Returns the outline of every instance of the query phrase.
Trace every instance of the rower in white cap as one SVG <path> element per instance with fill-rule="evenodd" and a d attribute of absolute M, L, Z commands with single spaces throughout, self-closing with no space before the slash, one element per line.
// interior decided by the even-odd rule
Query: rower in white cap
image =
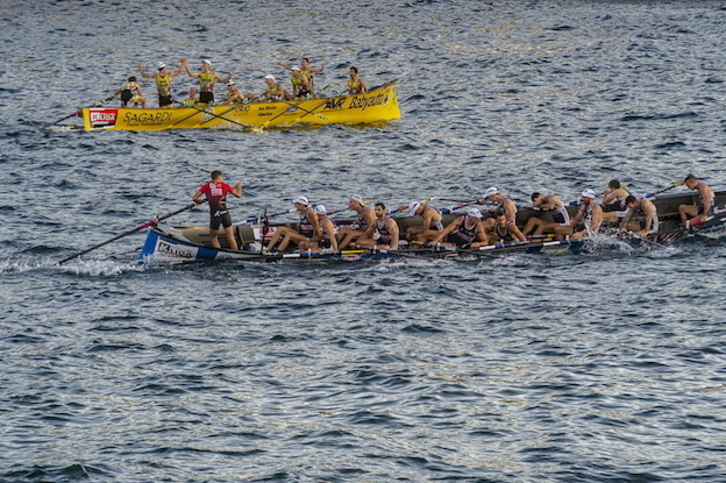
<path fill-rule="evenodd" d="M 172 107 L 173 103 L 172 78 L 182 73 L 185 69 L 186 63 L 186 59 L 180 59 L 181 66 L 176 70 L 169 72 L 167 70 L 167 65 L 163 62 L 158 62 L 157 67 L 157 73 L 148 73 L 144 72 L 142 64 L 138 63 L 138 69 L 141 76 L 145 78 L 151 78 L 155 79 L 158 93 L 158 103 L 160 108 L 165 108 Z"/>
<path fill-rule="evenodd" d="M 350 197 L 348 205 L 350 209 L 356 213 L 357 217 L 356 223 L 339 228 L 338 236 L 340 241 L 339 246 L 341 250 L 349 246 L 349 244 L 363 236 L 370 225 L 372 225 L 376 218 L 374 210 L 365 206 L 362 196 L 355 194 Z"/>
<path fill-rule="evenodd" d="M 422 216 L 422 225 L 407 228 L 406 236 L 409 241 L 416 241 L 420 243 L 424 243 L 436 239 L 444 229 L 442 221 L 442 215 L 437 209 L 430 205 L 425 203 L 423 204 L 417 201 L 413 201 L 408 206 L 408 211 L 407 215 L 410 217 L 418 216 Z M 398 210 L 407 208 L 404 206 Z"/>
<path fill-rule="evenodd" d="M 215 80 L 225 84 L 231 80 L 233 73 L 229 71 L 226 79 L 222 77 L 219 73 L 212 71 L 211 61 L 207 59 L 201 60 L 201 71 L 197 72 L 192 72 L 189 67 L 186 59 L 182 59 L 186 72 L 191 76 L 199 79 L 200 84 L 199 103 L 200 106 L 210 105 L 214 103 L 214 96 L 213 92 L 215 83 Z"/>
<path fill-rule="evenodd" d="M 262 93 L 260 101 L 273 102 L 278 101 L 284 98 L 289 97 L 279 83 L 277 83 L 275 77 L 271 74 L 269 74 L 264 77 L 264 79 L 267 85 L 267 89 Z"/>
<path fill-rule="evenodd" d="M 601 207 L 595 202 L 596 194 L 592 189 L 585 189 L 581 194 L 581 201 L 582 203 L 578 212 L 573 218 L 571 224 L 574 228 L 573 238 L 582 238 L 597 233 L 603 220 L 603 212 Z"/>
<path fill-rule="evenodd" d="M 485 192 L 482 197 L 478 201 L 479 204 L 486 202 L 495 203 L 495 207 L 489 209 L 490 213 L 490 216 L 494 216 L 494 214 L 500 206 L 505 209 L 508 222 L 516 223 L 517 207 L 513 200 L 501 193 L 496 186 L 490 186 Z"/>
<path fill-rule="evenodd" d="M 277 250 L 283 253 L 287 248 L 292 241 L 301 249 L 307 249 L 312 247 L 311 242 L 314 240 L 318 241 L 322 240 L 322 235 L 320 227 L 319 217 L 315 210 L 309 206 L 309 200 L 304 196 L 300 196 L 292 200 L 296 211 L 300 214 L 299 231 L 289 227 L 279 227 L 273 236 L 268 245 L 269 250 Z M 276 246 L 279 241 L 279 246 Z"/>
<path fill-rule="evenodd" d="M 465 214 L 457 218 L 446 227 L 432 243 L 450 247 L 467 248 L 476 248 L 488 245 L 488 239 L 481 221 L 482 217 L 481 211 L 476 208 L 470 208 Z"/>

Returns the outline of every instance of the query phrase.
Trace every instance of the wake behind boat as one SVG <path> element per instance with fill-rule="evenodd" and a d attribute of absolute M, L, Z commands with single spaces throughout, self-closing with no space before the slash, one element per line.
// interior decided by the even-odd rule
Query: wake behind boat
<path fill-rule="evenodd" d="M 83 120 L 82 128 L 88 131 L 113 129 L 120 130 L 149 131 L 175 129 L 221 128 L 226 129 L 277 127 L 287 127 L 303 124 L 369 124 L 401 118 L 400 110 L 394 80 L 362 94 L 348 95 L 304 100 L 267 102 L 252 102 L 241 105 L 221 105 L 201 107 L 153 108 L 131 108 L 87 107 L 80 109 L 78 114 Z"/>
<path fill-rule="evenodd" d="M 501 254 L 522 253 L 544 253 L 549 254 L 580 253 L 593 243 L 587 239 L 535 239 L 530 241 L 488 245 L 475 249 L 460 249 L 409 245 L 406 249 L 394 250 L 381 250 L 357 248 L 335 252 L 322 250 L 313 252 L 261 253 L 262 243 L 270 239 L 278 228 L 285 226 L 295 229 L 299 228 L 299 223 L 254 223 L 234 226 L 234 233 L 238 243 L 243 250 L 230 250 L 228 241 L 222 232 L 219 237 L 223 249 L 212 249 L 208 227 L 202 226 L 174 226 L 159 224 L 151 227 L 140 257 L 141 261 L 175 262 L 235 260 L 246 261 L 308 261 L 345 260 L 349 261 L 398 257 L 437 258 L 465 255 L 496 256 Z M 707 221 L 691 225 L 687 228 L 681 227 L 678 209 L 678 205 L 695 203 L 697 194 L 676 194 L 662 195 L 654 200 L 660 221 L 659 230 L 643 238 L 629 235 L 614 238 L 610 244 L 598 243 L 598 249 L 605 248 L 621 249 L 624 243 L 636 247 L 642 245 L 657 245 L 693 234 L 716 234 L 726 231 L 726 191 L 715 192 L 715 216 Z M 551 214 L 530 208 L 521 208 L 517 217 L 517 226 L 524 227 L 531 216 L 551 221 Z M 405 217 L 394 218 L 401 232 L 405 232 L 407 228 L 421 225 L 421 217 Z M 443 216 L 443 221 L 446 226 L 463 213 L 451 213 Z M 336 220 L 339 226 L 350 224 L 353 220 Z M 577 210 L 578 206 L 567 206 L 572 216 Z"/>

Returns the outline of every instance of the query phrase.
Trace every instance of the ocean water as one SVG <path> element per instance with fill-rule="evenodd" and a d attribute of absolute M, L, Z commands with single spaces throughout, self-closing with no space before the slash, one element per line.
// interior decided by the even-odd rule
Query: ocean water
<path fill-rule="evenodd" d="M 300 193 L 333 209 L 344 208 L 351 193 L 392 206 L 432 197 L 471 199 L 493 184 L 525 205 L 532 191 L 552 192 L 569 201 L 586 187 L 600 191 L 616 177 L 640 196 L 668 187 L 691 172 L 721 191 L 726 181 L 723 53 L 725 49 L 726 9 L 722 2 L 549 0 L 524 2 L 432 1 L 331 2 L 19 1 L 3 7 L 0 139 L 0 303 L 0 482 L 379 482 L 398 481 L 531 482 L 725 481 L 726 403 L 725 295 L 726 237 L 692 237 L 669 246 L 560 256 L 525 255 L 457 261 L 403 260 L 382 263 L 139 265 L 135 262 L 145 234 L 136 233 L 61 266 L 55 262 L 185 205 L 214 168 L 245 184 L 244 198 L 230 202 L 233 219 L 285 210 Z M 148 71 L 160 60 L 175 68 L 184 56 L 193 68 L 207 57 L 220 72 L 232 72 L 242 91 L 261 92 L 265 73 L 286 77 L 276 63 L 306 58 L 327 68 L 316 82 L 342 91 L 351 64 L 371 86 L 397 79 L 403 118 L 377 127 L 334 126 L 269 131 L 221 130 L 130 132 L 38 129 L 109 96 L 142 62 Z M 169 220 L 181 224 L 206 224 L 207 211 L 199 207 Z M 184 74 L 173 81 L 179 99 L 194 82 Z M 141 82 L 154 105 L 152 84 Z"/>

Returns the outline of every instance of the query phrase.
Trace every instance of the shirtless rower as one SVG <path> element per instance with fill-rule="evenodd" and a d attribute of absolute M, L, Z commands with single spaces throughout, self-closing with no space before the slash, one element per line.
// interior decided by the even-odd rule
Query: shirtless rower
<path fill-rule="evenodd" d="M 495 203 L 496 207 L 489 209 L 490 214 L 494 215 L 500 207 L 505 209 L 508 222 L 516 223 L 517 207 L 513 200 L 500 192 L 497 187 L 492 186 L 487 189 L 481 198 L 476 202 L 480 204 L 486 202 Z"/>
<path fill-rule="evenodd" d="M 649 234 L 657 232 L 659 224 L 656 207 L 652 202 L 646 199 L 639 200 L 634 196 L 631 195 L 626 198 L 626 211 L 620 226 L 620 231 L 632 231 L 636 235 L 643 237 Z"/>
<path fill-rule="evenodd" d="M 309 249 L 313 250 L 321 248 L 327 250 L 338 251 L 338 245 L 336 237 L 337 227 L 335 224 L 327 215 L 326 207 L 323 205 L 317 205 L 314 210 L 318 216 L 320 228 L 320 232 L 319 236 L 310 238 L 310 241 L 301 242 L 297 245 L 301 251 Z"/>
<path fill-rule="evenodd" d="M 690 174 L 684 179 L 684 184 L 691 190 L 697 191 L 699 195 L 698 200 L 693 204 L 683 204 L 679 206 L 679 212 L 681 220 L 683 226 L 687 228 L 692 224 L 710 220 L 714 215 L 714 194 L 711 188 L 707 184 L 700 182 L 694 175 Z"/>
<path fill-rule="evenodd" d="M 407 230 L 406 236 L 408 240 L 423 243 L 436 239 L 444 229 L 442 221 L 442 214 L 435 208 L 428 204 L 422 204 L 417 201 L 413 201 L 408 206 L 408 216 L 422 216 L 422 226 L 410 227 Z M 404 205 L 398 209 L 401 210 L 406 207 Z"/>

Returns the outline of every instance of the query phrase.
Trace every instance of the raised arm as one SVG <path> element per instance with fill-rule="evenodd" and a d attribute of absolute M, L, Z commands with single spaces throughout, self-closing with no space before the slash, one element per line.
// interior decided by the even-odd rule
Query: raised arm
<path fill-rule="evenodd" d="M 142 77 L 147 78 L 153 78 L 156 76 L 153 74 L 151 74 L 144 72 L 143 67 L 141 63 L 139 63 L 138 66 L 139 73 Z"/>
<path fill-rule="evenodd" d="M 176 76 L 184 72 L 186 65 L 186 59 L 180 59 L 180 63 L 181 63 L 180 67 L 176 70 L 171 72 L 168 72 L 168 75 L 172 77 Z"/>
<path fill-rule="evenodd" d="M 232 72 L 228 72 L 228 75 L 226 79 L 221 76 L 218 72 L 215 72 L 215 78 L 221 82 L 226 84 L 227 83 L 230 81 L 233 75 L 233 73 Z"/>
<path fill-rule="evenodd" d="M 186 59 L 182 59 L 183 61 L 183 66 L 188 75 L 192 77 L 199 77 L 200 72 L 192 72 L 189 67 L 187 62 Z"/>

